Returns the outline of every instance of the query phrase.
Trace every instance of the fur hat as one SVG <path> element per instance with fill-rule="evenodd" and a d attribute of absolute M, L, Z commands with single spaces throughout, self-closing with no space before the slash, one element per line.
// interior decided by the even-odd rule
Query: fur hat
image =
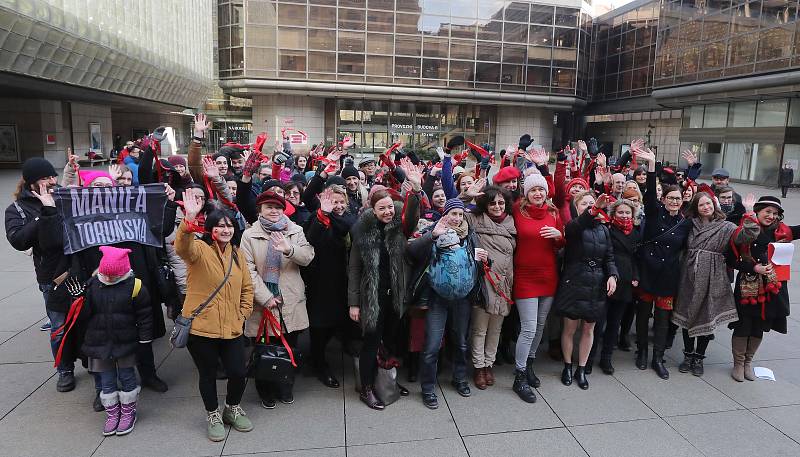
<path fill-rule="evenodd" d="M 545 192 L 549 194 L 549 187 L 545 177 L 538 173 L 534 173 L 526 177 L 524 182 L 523 189 L 523 196 L 526 196 L 533 187 L 540 187 L 544 188 Z"/>

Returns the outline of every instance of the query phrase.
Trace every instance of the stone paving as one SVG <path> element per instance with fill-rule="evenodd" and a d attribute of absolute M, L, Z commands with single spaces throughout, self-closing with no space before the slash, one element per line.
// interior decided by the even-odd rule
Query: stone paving
<path fill-rule="evenodd" d="M 588 392 L 559 382 L 560 365 L 541 356 L 536 369 L 542 380 L 536 405 L 523 404 L 511 390 L 511 366 L 498 367 L 498 385 L 481 392 L 473 388 L 472 398 L 462 398 L 449 386 L 447 369 L 441 374 L 440 409 L 431 412 L 421 404 L 418 384 L 407 384 L 413 394 L 379 413 L 365 408 L 354 391 L 352 361 L 335 349 L 329 355 L 344 387 L 330 390 L 305 373 L 298 377 L 294 403 L 271 410 L 261 409 L 254 387 L 249 384 L 242 403 L 256 427 L 251 433 L 229 432 L 225 441 L 213 444 L 205 438 L 205 416 L 198 392 L 195 369 L 186 350 L 172 350 L 163 338 L 155 344 L 159 374 L 171 387 L 165 395 L 144 390 L 139 406 L 139 420 L 131 436 L 102 438 L 103 415 L 90 409 L 94 394 L 92 378 L 79 368 L 74 392 L 58 394 L 47 335 L 37 329 L 46 316 L 29 257 L 0 242 L 0 435 L 0 456 L 201 456 L 266 455 L 286 457 L 339 456 L 623 456 L 800 456 L 800 321 L 792 317 L 788 335 L 767 334 L 756 358 L 758 365 L 773 369 L 778 380 L 737 383 L 730 378 L 730 332 L 722 329 L 709 347 L 704 378 L 677 373 L 682 344 L 679 336 L 669 355 L 670 380 L 662 381 L 650 370 L 638 371 L 633 364 L 633 353 L 615 352 L 616 375 L 606 376 L 596 369 Z M 0 171 L 0 201 L 7 206 L 19 172 Z M 785 203 L 788 223 L 800 223 L 800 194 L 793 192 Z M 737 184 L 740 194 L 752 190 L 758 195 L 775 191 Z M 800 280 L 795 280 L 789 292 L 797 303 Z M 800 274 L 797 260 L 792 271 Z"/>

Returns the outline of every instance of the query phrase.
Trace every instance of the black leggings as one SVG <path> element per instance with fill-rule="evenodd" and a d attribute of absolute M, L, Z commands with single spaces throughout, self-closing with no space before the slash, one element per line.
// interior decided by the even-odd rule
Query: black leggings
<path fill-rule="evenodd" d="M 274 383 L 255 379 L 255 387 L 261 400 L 273 400 L 276 398 L 285 398 L 292 395 L 293 385 L 281 385 Z M 294 352 L 297 347 L 297 343 L 298 337 L 301 331 L 294 331 L 296 332 L 285 333 L 284 335 L 287 342 Z M 272 342 L 277 340 L 273 337 L 272 337 Z M 294 355 L 297 359 L 297 354 Z"/>
<path fill-rule="evenodd" d="M 391 297 L 380 297 L 380 311 L 376 327 L 372 332 L 365 332 L 361 351 L 359 357 L 359 366 L 360 378 L 362 387 L 373 385 L 377 371 L 377 355 L 379 347 L 382 341 L 388 351 L 393 354 L 396 354 L 397 335 L 399 327 L 400 320 L 394 311 L 391 301 Z"/>
<path fill-rule="evenodd" d="M 684 344 L 684 353 L 695 353 L 701 355 L 705 355 L 706 350 L 712 338 L 712 335 L 704 335 L 696 337 L 690 337 L 687 329 L 682 329 L 683 340 Z"/>
<path fill-rule="evenodd" d="M 239 405 L 246 385 L 245 377 L 246 372 L 244 336 L 231 339 L 208 338 L 191 334 L 188 339 L 187 348 L 197 368 L 199 375 L 199 388 L 206 410 L 213 411 L 218 408 L 217 388 L 216 384 L 218 360 L 221 360 L 228 377 L 227 384 L 226 404 L 231 405 Z"/>
<path fill-rule="evenodd" d="M 654 319 L 653 328 L 654 335 L 653 346 L 653 350 L 662 354 L 665 350 L 669 329 L 671 310 L 664 310 L 653 305 L 653 302 L 639 300 L 637 303 L 636 322 L 637 344 L 641 348 L 647 348 L 648 342 L 648 326 L 651 309 L 653 312 Z"/>
<path fill-rule="evenodd" d="M 311 359 L 314 371 L 318 374 L 320 374 L 325 371 L 328 367 L 325 355 L 327 346 L 330 341 L 335 335 L 337 331 L 337 327 L 310 327 L 310 345 Z"/>

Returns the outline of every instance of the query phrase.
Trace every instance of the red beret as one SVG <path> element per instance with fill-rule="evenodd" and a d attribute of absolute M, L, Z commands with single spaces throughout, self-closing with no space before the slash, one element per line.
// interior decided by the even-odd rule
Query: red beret
<path fill-rule="evenodd" d="M 492 179 L 494 184 L 498 184 L 508 182 L 514 179 L 519 179 L 521 175 L 519 170 L 514 166 L 507 166 L 502 168 L 496 173 Z"/>
<path fill-rule="evenodd" d="M 276 193 L 271 191 L 265 191 L 258 196 L 256 200 L 256 205 L 260 206 L 267 203 L 271 203 L 281 207 L 282 209 L 286 209 L 286 201 L 283 197 Z"/>

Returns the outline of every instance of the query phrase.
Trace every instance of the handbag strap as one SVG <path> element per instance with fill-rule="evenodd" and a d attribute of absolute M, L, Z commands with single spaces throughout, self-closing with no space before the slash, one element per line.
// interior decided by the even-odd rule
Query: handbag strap
<path fill-rule="evenodd" d="M 217 295 L 221 289 L 225 284 L 229 278 L 230 274 L 232 270 L 233 260 L 233 252 L 231 252 L 231 256 L 229 266 L 227 271 L 222 281 L 218 286 L 205 301 L 196 308 L 191 314 L 191 319 L 196 318 L 202 311 L 213 299 Z M 233 249 L 233 247 L 230 248 Z"/>
<path fill-rule="evenodd" d="M 262 340 L 266 343 L 268 343 L 270 339 L 269 334 L 269 329 L 271 329 L 273 334 L 280 339 L 288 353 L 293 367 L 297 367 L 293 352 L 285 337 L 284 331 L 285 325 L 280 309 L 279 308 L 280 323 L 268 308 L 264 308 L 262 312 L 262 317 L 256 337 L 256 341 Z"/>

